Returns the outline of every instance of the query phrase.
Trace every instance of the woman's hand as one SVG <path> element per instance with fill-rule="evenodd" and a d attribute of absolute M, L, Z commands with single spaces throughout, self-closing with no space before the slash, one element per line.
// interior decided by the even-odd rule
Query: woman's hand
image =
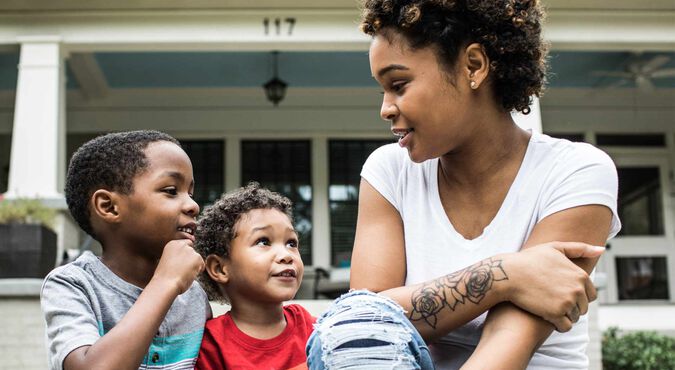
<path fill-rule="evenodd" d="M 576 242 L 551 242 L 526 249 L 520 252 L 508 255 L 508 276 L 512 283 L 509 288 L 507 299 L 522 309 L 540 317 L 553 324 L 558 331 L 563 332 L 569 331 L 574 323 L 578 321 L 579 317 L 587 312 L 589 303 L 596 299 L 597 295 L 596 290 L 589 276 L 584 270 L 573 263 L 570 259 L 583 258 L 596 258 L 604 252 L 604 248 Z"/>

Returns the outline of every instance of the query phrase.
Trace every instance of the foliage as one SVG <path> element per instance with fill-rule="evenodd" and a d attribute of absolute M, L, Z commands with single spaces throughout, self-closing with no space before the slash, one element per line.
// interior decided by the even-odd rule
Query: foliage
<path fill-rule="evenodd" d="M 639 331 L 620 335 L 620 329 L 613 327 L 607 330 L 603 335 L 602 346 L 603 369 L 608 370 L 650 370 L 675 369 L 675 338 L 653 332 L 645 331 Z"/>
<path fill-rule="evenodd" d="M 25 224 L 42 224 L 48 227 L 53 228 L 56 215 L 56 211 L 46 206 L 38 199 L 19 198 L 11 200 L 0 200 L 0 224 L 16 223 Z"/>

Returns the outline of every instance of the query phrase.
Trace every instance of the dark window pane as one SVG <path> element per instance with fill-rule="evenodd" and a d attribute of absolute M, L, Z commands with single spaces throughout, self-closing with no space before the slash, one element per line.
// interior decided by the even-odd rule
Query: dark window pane
<path fill-rule="evenodd" d="M 5 193 L 8 189 L 8 179 L 10 159 L 11 143 L 11 134 L 0 134 L 0 194 Z"/>
<path fill-rule="evenodd" d="M 312 225 L 312 197 L 311 174 L 311 153 L 309 141 L 242 141 L 241 147 L 242 155 L 242 186 L 251 181 L 256 181 L 266 188 L 280 193 L 287 197 L 293 202 L 294 212 L 294 226 L 299 235 L 301 257 L 305 265 L 312 265 L 311 241 Z"/>
<path fill-rule="evenodd" d="M 665 147 L 665 136 L 662 134 L 597 134 L 596 139 L 597 145 L 602 146 L 616 146 L 639 147 Z"/>
<path fill-rule="evenodd" d="M 616 258 L 616 266 L 620 300 L 669 299 L 666 257 L 629 257 L 627 258 Z"/>
<path fill-rule="evenodd" d="M 378 147 L 392 142 L 392 140 L 332 140 L 329 144 L 329 161 L 330 167 L 329 190 L 329 198 L 331 233 L 331 265 L 339 267 L 350 266 L 356 224 L 358 201 L 358 192 L 360 180 L 360 171 L 367 157 Z"/>
<path fill-rule="evenodd" d="M 637 167 L 631 168 L 623 167 L 618 169 L 619 183 L 618 206 L 619 217 L 623 225 L 620 235 L 664 235 L 662 196 L 658 167 Z"/>
<path fill-rule="evenodd" d="M 224 145 L 223 141 L 199 141 L 181 140 L 181 145 L 190 158 L 193 166 L 193 171 L 195 183 L 194 198 L 203 210 L 205 206 L 211 204 L 220 197 L 224 189 Z"/>
<path fill-rule="evenodd" d="M 585 142 L 585 135 L 582 133 L 545 133 L 548 135 L 555 138 L 565 139 L 574 142 Z"/>

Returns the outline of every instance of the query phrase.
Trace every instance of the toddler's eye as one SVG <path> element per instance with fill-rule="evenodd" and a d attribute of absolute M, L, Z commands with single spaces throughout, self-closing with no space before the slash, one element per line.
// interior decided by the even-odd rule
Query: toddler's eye
<path fill-rule="evenodd" d="M 256 240 L 255 245 L 264 246 L 269 246 L 270 244 L 270 242 L 268 238 L 264 237 Z"/>
<path fill-rule="evenodd" d="M 162 190 L 162 191 L 171 195 L 177 195 L 177 188 L 173 187 L 168 187 L 163 189 Z"/>
<path fill-rule="evenodd" d="M 298 242 L 296 239 L 291 239 L 287 241 L 286 245 L 293 248 L 297 248 L 299 243 Z"/>

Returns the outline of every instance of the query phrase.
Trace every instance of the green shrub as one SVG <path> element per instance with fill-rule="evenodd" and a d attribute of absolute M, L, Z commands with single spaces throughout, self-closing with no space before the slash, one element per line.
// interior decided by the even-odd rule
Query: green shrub
<path fill-rule="evenodd" d="M 56 216 L 56 211 L 46 206 L 38 199 L 19 198 L 11 200 L 0 200 L 0 224 L 16 223 L 27 224 L 42 224 L 48 227 L 53 228 L 54 221 Z"/>
<path fill-rule="evenodd" d="M 613 327 L 607 330 L 603 335 L 602 346 L 602 353 L 603 369 L 608 370 L 670 370 L 675 369 L 675 338 L 670 337 L 653 332 L 643 331 L 633 332 L 621 335 L 619 328 Z"/>

